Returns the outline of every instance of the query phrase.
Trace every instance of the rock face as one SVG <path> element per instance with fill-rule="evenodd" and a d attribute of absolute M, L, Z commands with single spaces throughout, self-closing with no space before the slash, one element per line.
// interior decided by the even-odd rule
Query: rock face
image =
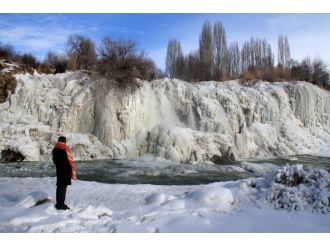
<path fill-rule="evenodd" d="M 27 160 L 50 160 L 51 150 L 59 135 L 65 135 L 76 159 L 114 158 L 138 156 L 150 153 L 180 163 L 207 161 L 219 163 L 237 158 L 250 158 L 258 156 L 321 153 L 329 152 L 330 136 L 330 93 L 305 82 L 287 83 L 274 83 L 260 82 L 251 87 L 240 85 L 237 81 L 221 82 L 202 82 L 198 84 L 192 84 L 177 80 L 163 79 L 150 82 L 141 82 L 141 86 L 134 92 L 128 92 L 112 87 L 108 81 L 92 79 L 85 74 L 79 72 L 53 75 L 29 74 L 16 74 L 17 85 L 16 90 L 4 103 L 0 104 L 0 150 L 10 150 L 20 154 Z"/>
<path fill-rule="evenodd" d="M 17 153 L 11 150 L 2 150 L 1 153 L 1 159 L 0 161 L 3 162 L 19 162 L 24 160 L 25 158 L 21 153 Z"/>

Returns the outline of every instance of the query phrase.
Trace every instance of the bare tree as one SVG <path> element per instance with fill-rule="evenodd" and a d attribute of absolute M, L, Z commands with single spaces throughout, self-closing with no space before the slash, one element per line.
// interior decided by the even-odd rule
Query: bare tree
<path fill-rule="evenodd" d="M 21 64 L 30 68 L 38 68 L 36 67 L 40 64 L 39 63 L 36 57 L 31 53 L 24 53 L 24 54 L 19 56 L 19 61 Z"/>
<path fill-rule="evenodd" d="M 252 63 L 251 58 L 251 51 L 250 42 L 244 42 L 243 47 L 242 45 L 241 56 L 241 70 L 244 71 L 248 70 Z"/>
<path fill-rule="evenodd" d="M 136 51 L 136 47 L 137 45 L 135 41 L 131 40 L 117 40 L 119 41 L 113 40 L 110 36 L 109 38 L 108 36 L 103 39 L 102 44 L 99 49 L 98 51 L 101 56 L 102 57 L 106 58 L 115 62 L 126 59 L 127 58 L 135 55 Z"/>
<path fill-rule="evenodd" d="M 90 38 L 82 36 L 83 35 L 70 35 L 68 39 L 67 46 L 67 51 L 69 58 L 74 64 L 75 62 L 75 67 L 79 69 L 86 69 L 84 70 L 92 69 L 93 67 L 96 63 L 97 59 L 95 46 L 93 42 Z"/>
<path fill-rule="evenodd" d="M 247 70 L 254 71 L 252 70 L 264 69 L 268 69 L 273 67 L 273 55 L 270 44 L 265 40 L 267 39 L 256 39 L 252 37 L 249 41 L 244 43 L 241 54 L 242 58 L 242 69 L 243 71 Z"/>
<path fill-rule="evenodd" d="M 326 65 L 321 59 L 314 59 L 312 63 L 311 59 L 309 57 L 305 57 L 299 64 L 299 62 L 294 60 L 291 62 L 291 66 L 290 70 L 291 74 L 291 78 L 295 80 L 300 80 L 308 82 L 322 87 L 329 88 L 330 84 L 330 75 Z"/>
<path fill-rule="evenodd" d="M 274 55 L 272 51 L 271 46 L 270 44 L 267 44 L 267 51 L 265 60 L 266 64 L 265 63 L 266 68 L 271 69 L 275 68 L 274 67 Z"/>
<path fill-rule="evenodd" d="M 105 37 L 103 40 L 99 50 L 100 59 L 98 65 L 98 71 L 103 75 L 108 78 L 120 83 L 119 85 L 126 88 L 132 86 L 135 88 L 138 85 L 134 84 L 136 78 L 147 80 L 151 80 L 155 78 L 157 74 L 156 67 L 153 61 L 146 57 L 144 53 L 138 54 L 136 52 L 136 42 L 131 40 L 114 40 L 109 37 Z"/>
<path fill-rule="evenodd" d="M 230 44 L 228 52 L 229 54 L 229 76 L 232 78 L 236 78 L 239 76 L 240 72 L 240 52 L 237 41 L 236 43 L 235 41 L 234 43 Z"/>
<path fill-rule="evenodd" d="M 201 73 L 200 78 L 202 80 L 211 80 L 212 78 L 213 66 L 213 45 L 212 30 L 210 22 L 207 21 L 203 24 L 201 33 L 199 39 L 199 57 L 201 69 Z"/>
<path fill-rule="evenodd" d="M 290 64 L 291 59 L 289 42 L 287 36 L 280 35 L 278 38 L 278 66 L 288 68 Z"/>
<path fill-rule="evenodd" d="M 314 59 L 312 64 L 313 68 L 312 83 L 322 87 L 328 87 L 330 82 L 330 77 L 329 72 L 325 63 L 320 59 Z"/>
<path fill-rule="evenodd" d="M 289 37 L 285 36 L 285 67 L 289 68 L 288 67 L 290 66 L 291 58 L 290 48 L 288 38 Z"/>
<path fill-rule="evenodd" d="M 310 57 L 305 57 L 307 58 L 304 58 L 300 65 L 301 69 L 301 74 L 299 79 L 307 82 L 311 82 L 312 81 L 313 73 L 313 66 Z"/>
<path fill-rule="evenodd" d="M 184 74 L 185 64 L 184 58 L 180 42 L 179 41 L 175 39 L 171 39 L 168 43 L 166 57 L 166 74 L 171 78 L 178 78 L 183 79 Z"/>
<path fill-rule="evenodd" d="M 0 43 L 0 58 L 3 59 L 9 60 L 13 60 L 16 55 L 17 55 L 13 46 L 12 45 L 4 44 Z"/>
<path fill-rule="evenodd" d="M 49 51 L 46 56 L 43 63 L 50 67 L 50 68 L 55 69 L 55 64 L 57 60 L 58 56 L 59 55 L 52 51 Z"/>
<path fill-rule="evenodd" d="M 65 73 L 68 66 L 68 60 L 66 56 L 55 53 L 56 52 L 49 51 L 47 54 L 45 59 L 43 63 L 45 64 L 54 71 L 55 74 L 60 73 Z"/>
<path fill-rule="evenodd" d="M 213 34 L 214 56 L 214 63 L 213 78 L 216 80 L 222 80 L 224 76 L 228 70 L 228 64 L 229 60 L 228 57 L 227 44 L 225 30 L 221 22 L 219 21 L 218 21 L 214 24 L 213 29 Z"/>
<path fill-rule="evenodd" d="M 196 82 L 199 80 L 201 72 L 199 57 L 199 53 L 197 52 L 190 52 L 188 56 L 185 57 L 185 75 L 184 79 L 190 82 Z"/>

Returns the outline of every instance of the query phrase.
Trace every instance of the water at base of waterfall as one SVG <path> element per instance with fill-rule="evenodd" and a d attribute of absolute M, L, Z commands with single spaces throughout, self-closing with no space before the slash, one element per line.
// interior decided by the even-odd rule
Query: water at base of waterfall
<path fill-rule="evenodd" d="M 300 155 L 296 156 L 280 157 L 265 159 L 237 161 L 219 164 L 204 163 L 198 164 L 176 164 L 169 161 L 155 158 L 138 158 L 111 160 L 76 161 L 78 180 L 91 181 L 114 184 L 145 184 L 168 185 L 186 185 L 205 184 L 214 182 L 234 180 L 260 176 L 271 169 L 288 164 L 302 164 L 305 166 L 324 169 L 330 172 L 330 158 L 306 155 Z M 0 163 L 0 177 L 52 177 L 56 175 L 56 169 L 52 162 L 14 162 L 12 163 Z"/>

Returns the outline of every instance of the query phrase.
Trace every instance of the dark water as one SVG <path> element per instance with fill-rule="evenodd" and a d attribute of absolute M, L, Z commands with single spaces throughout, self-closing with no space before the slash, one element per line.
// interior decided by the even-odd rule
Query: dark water
<path fill-rule="evenodd" d="M 257 160 L 236 161 L 219 165 L 207 164 L 192 165 L 180 164 L 175 164 L 164 160 L 154 159 L 140 159 L 108 160 L 86 161 L 76 162 L 78 180 L 95 181 L 105 183 L 138 184 L 180 185 L 204 184 L 213 182 L 235 180 L 263 175 L 245 168 L 243 164 L 247 162 L 261 168 L 272 164 L 278 166 L 282 166 L 286 164 L 302 164 L 305 166 L 324 169 L 330 172 L 330 158 L 311 156 L 306 155 L 302 156 L 292 156 L 285 158 L 277 158 Z M 16 163 L 0 163 L 0 177 L 52 177 L 56 175 L 55 166 L 50 162 L 18 162 Z"/>

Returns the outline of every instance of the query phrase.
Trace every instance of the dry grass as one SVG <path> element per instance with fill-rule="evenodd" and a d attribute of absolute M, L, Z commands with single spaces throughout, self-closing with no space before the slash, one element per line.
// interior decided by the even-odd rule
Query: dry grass
<path fill-rule="evenodd" d="M 51 74 L 53 74 L 55 71 L 51 69 L 48 65 L 42 64 L 38 66 L 36 70 L 37 70 L 38 73 Z"/>
<path fill-rule="evenodd" d="M 266 69 L 250 70 L 244 71 L 241 76 L 241 80 L 246 81 L 253 81 L 262 80 L 271 82 L 278 81 L 290 81 L 291 79 L 291 75 L 289 70 L 285 68 L 276 68 L 272 69 Z"/>
<path fill-rule="evenodd" d="M 14 76 L 13 77 L 13 73 L 3 73 L 5 74 L 0 74 L 0 103 L 3 103 L 7 99 L 9 91 L 13 93 L 14 93 L 16 88 L 17 82 Z"/>
<path fill-rule="evenodd" d="M 291 74 L 289 70 L 286 68 L 282 68 L 279 67 L 275 68 L 275 71 L 276 81 L 290 81 L 291 79 Z"/>

